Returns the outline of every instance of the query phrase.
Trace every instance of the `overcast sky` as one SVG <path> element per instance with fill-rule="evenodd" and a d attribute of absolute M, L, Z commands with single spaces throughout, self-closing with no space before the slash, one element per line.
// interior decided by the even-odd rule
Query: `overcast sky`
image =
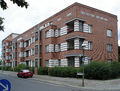
<path fill-rule="evenodd" d="M 0 56 L 1 54 L 1 43 L 3 39 L 7 36 L 12 33 L 18 33 L 20 34 L 27 30 L 33 26 L 39 23 L 49 17 L 53 15 L 63 9 L 72 4 L 76 2 L 99 9 L 116 15 L 118 16 L 118 35 L 120 35 L 120 0 L 34 0 L 26 0 L 29 4 L 29 5 L 28 9 L 17 7 L 17 5 L 13 5 L 12 2 L 9 2 L 11 0 L 4 0 L 8 2 L 8 7 L 9 7 L 8 9 L 3 11 L 0 7 L 0 17 L 4 17 L 5 18 L 4 23 L 5 28 L 5 32 L 0 31 Z M 118 42 L 120 46 L 120 36 Z"/>

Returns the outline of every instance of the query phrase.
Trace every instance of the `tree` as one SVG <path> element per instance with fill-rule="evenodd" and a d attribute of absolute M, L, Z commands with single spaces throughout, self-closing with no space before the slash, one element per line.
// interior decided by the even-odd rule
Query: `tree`
<path fill-rule="evenodd" d="M 2 60 L 0 58 L 0 65 L 2 65 Z"/>
<path fill-rule="evenodd" d="M 118 46 L 118 60 L 120 63 L 120 46 Z"/>
<path fill-rule="evenodd" d="M 16 4 L 20 7 L 24 7 L 27 8 L 28 7 L 28 3 L 24 0 L 9 0 L 14 3 L 12 4 Z M 0 0 L 0 7 L 4 10 L 8 8 L 7 4 L 4 0 Z M 2 25 L 3 23 L 4 18 L 0 17 L 0 31 L 4 31 L 4 26 Z"/>

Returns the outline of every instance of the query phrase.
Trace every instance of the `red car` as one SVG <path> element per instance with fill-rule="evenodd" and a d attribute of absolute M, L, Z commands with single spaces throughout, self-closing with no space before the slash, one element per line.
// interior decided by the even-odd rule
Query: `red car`
<path fill-rule="evenodd" d="M 23 69 L 25 70 L 20 70 L 22 71 L 18 72 L 17 76 L 20 77 L 27 78 L 28 77 L 32 77 L 33 76 L 33 72 L 27 69 Z"/>

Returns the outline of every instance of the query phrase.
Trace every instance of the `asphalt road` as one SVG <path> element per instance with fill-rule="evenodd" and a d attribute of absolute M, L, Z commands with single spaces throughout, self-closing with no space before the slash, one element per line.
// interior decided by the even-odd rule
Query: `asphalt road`
<path fill-rule="evenodd" d="M 22 78 L 18 78 L 17 76 L 12 76 L 5 74 L 1 74 L 0 72 L 0 81 L 2 79 L 6 79 L 10 81 L 12 86 L 11 91 L 101 91 L 99 90 L 90 90 L 78 88 L 69 87 L 69 86 L 58 85 L 42 82 L 38 81 L 31 78 L 26 79 Z M 120 91 L 120 90 L 103 90 L 106 91 Z"/>

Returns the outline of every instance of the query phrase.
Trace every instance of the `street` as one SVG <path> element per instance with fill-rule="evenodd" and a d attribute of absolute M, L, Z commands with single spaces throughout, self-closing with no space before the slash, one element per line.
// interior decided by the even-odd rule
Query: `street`
<path fill-rule="evenodd" d="M 83 89 L 79 88 L 69 87 L 70 86 L 57 85 L 49 83 L 42 82 L 35 80 L 32 78 L 24 79 L 26 78 L 18 78 L 17 76 L 13 76 L 6 74 L 4 74 L 0 73 L 0 81 L 1 79 L 5 79 L 9 80 L 12 86 L 11 91 L 101 91 L 99 90 L 89 90 L 85 89 L 81 88 Z M 120 91 L 118 90 L 110 90 L 113 91 Z M 106 91 L 111 91 L 109 90 L 103 90 Z"/>

